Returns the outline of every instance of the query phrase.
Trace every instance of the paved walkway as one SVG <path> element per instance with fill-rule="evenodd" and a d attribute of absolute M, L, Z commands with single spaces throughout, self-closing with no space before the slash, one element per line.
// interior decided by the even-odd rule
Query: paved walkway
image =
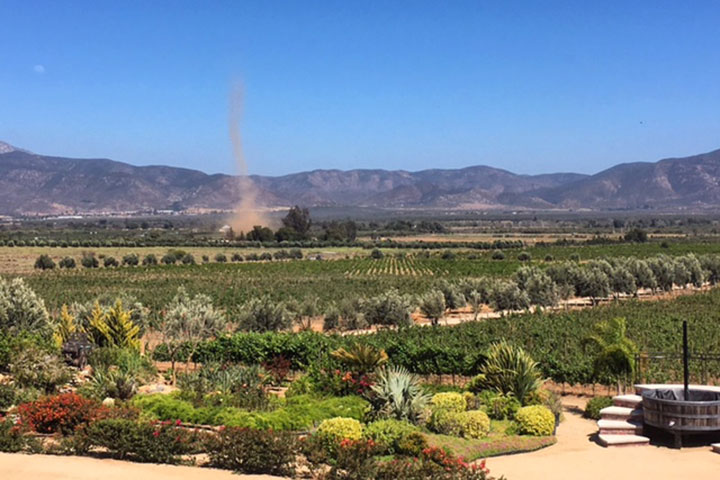
<path fill-rule="evenodd" d="M 267 476 L 236 475 L 228 471 L 187 466 L 179 466 L 133 463 L 107 459 L 100 459 L 84 457 L 12 454 L 0 453 L 0 479 L 5 480 L 267 480 L 280 478 Z"/>
<path fill-rule="evenodd" d="M 593 436 L 597 431 L 596 422 L 582 418 L 580 412 L 585 400 L 567 397 L 563 402 L 566 408 L 565 420 L 559 427 L 557 445 L 535 452 L 487 459 L 487 464 L 493 476 L 505 475 L 510 480 L 638 480 L 642 479 L 665 480 L 720 480 L 720 454 L 713 453 L 710 447 L 696 447 L 677 450 L 665 447 L 651 446 L 616 448 L 603 448 L 595 443 Z"/>

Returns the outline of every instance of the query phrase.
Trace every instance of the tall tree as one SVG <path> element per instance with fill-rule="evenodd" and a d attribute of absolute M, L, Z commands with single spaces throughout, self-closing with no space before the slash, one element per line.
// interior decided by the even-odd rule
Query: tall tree
<path fill-rule="evenodd" d="M 311 226 L 311 220 L 309 210 L 296 205 L 290 209 L 287 215 L 282 220 L 283 225 L 288 228 L 295 230 L 302 238 L 308 237 L 307 236 Z"/>

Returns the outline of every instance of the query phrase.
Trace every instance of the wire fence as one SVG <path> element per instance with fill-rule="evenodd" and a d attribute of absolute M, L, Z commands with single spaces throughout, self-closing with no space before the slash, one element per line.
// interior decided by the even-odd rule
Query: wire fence
<path fill-rule="evenodd" d="M 683 383 L 683 357 L 681 353 L 654 352 L 635 355 L 635 383 Z M 706 385 L 716 385 L 720 383 L 720 354 L 712 354 L 702 353 L 698 354 L 690 353 L 689 358 L 689 365 L 690 383 Z"/>

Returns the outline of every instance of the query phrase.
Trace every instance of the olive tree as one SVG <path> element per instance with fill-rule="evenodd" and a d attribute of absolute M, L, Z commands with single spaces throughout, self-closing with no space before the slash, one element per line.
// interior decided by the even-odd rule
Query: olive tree
<path fill-rule="evenodd" d="M 43 334 L 51 331 L 50 318 L 44 302 L 23 280 L 18 278 L 8 281 L 0 278 L 0 331 L 15 333 L 23 331 L 30 331 Z"/>
<path fill-rule="evenodd" d="M 421 297 L 419 306 L 421 311 L 426 317 L 430 319 L 432 325 L 437 326 L 440 320 L 445 314 L 446 306 L 445 301 L 445 297 L 441 291 L 437 290 L 430 290 Z"/>
<path fill-rule="evenodd" d="M 182 286 L 180 287 L 175 297 L 166 307 L 162 315 L 159 326 L 159 330 L 167 347 L 172 366 L 173 385 L 176 381 L 175 363 L 180 350 L 185 349 L 187 365 L 191 361 L 201 342 L 217 336 L 227 328 L 227 319 L 222 311 L 214 307 L 211 299 L 208 295 L 200 294 L 191 297 Z"/>
<path fill-rule="evenodd" d="M 408 296 L 400 295 L 397 290 L 392 289 L 387 292 L 362 302 L 362 310 L 365 320 L 371 325 L 389 325 L 402 327 L 412 325 L 411 313 L 413 309 L 413 303 L 412 298 Z"/>
<path fill-rule="evenodd" d="M 522 291 L 514 281 L 497 281 L 494 285 L 491 294 L 490 302 L 494 310 L 498 311 L 503 310 L 522 310 L 528 308 L 530 304 L 529 298 L 526 292 Z"/>
<path fill-rule="evenodd" d="M 245 330 L 257 332 L 276 331 L 287 329 L 291 326 L 292 320 L 292 315 L 283 302 L 274 301 L 269 296 L 264 296 L 259 298 L 253 298 L 243 306 L 240 316 L 240 327 Z"/>

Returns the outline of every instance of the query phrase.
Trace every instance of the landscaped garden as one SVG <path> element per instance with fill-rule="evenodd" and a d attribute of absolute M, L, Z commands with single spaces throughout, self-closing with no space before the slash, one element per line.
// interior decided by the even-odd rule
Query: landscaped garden
<path fill-rule="evenodd" d="M 345 269 L 342 259 L 330 267 L 308 261 L 252 265 L 270 277 L 282 271 L 305 272 L 282 280 L 294 294 L 283 300 L 244 288 L 264 288 L 264 279 L 227 293 L 211 289 L 212 296 L 179 286 L 189 275 L 179 267 L 167 267 L 174 278 L 166 285 L 164 267 L 139 267 L 163 288 L 163 296 L 147 288 L 143 298 L 156 297 L 149 306 L 131 294 L 136 290 L 119 288 L 116 295 L 73 292 L 74 301 L 57 303 L 61 295 L 52 295 L 52 308 L 24 279 L 0 280 L 0 451 L 102 456 L 142 462 L 197 464 L 250 473 L 332 479 L 411 478 L 489 478 L 484 459 L 498 455 L 536 450 L 552 445 L 561 410 L 558 398 L 546 387 L 548 379 L 557 383 L 621 385 L 631 382 L 634 373 L 668 380 L 679 373 L 668 365 L 635 367 L 635 356 L 646 351 L 678 351 L 678 316 L 690 321 L 694 349 L 714 352 L 720 345 L 717 323 L 718 290 L 650 302 L 630 298 L 640 289 L 667 291 L 706 287 L 720 280 L 719 257 L 685 255 L 595 260 L 586 263 L 521 260 L 512 277 L 442 276 L 428 281 L 408 269 L 447 264 L 451 259 L 361 259 L 370 268 L 391 269 L 370 281 L 361 272 L 338 270 L 340 276 L 361 283 L 344 298 L 322 296 L 320 286 L 334 283 L 321 275 L 311 296 L 302 282 L 309 270 Z M 450 311 L 469 307 L 476 312 L 489 307 L 515 311 L 496 318 L 443 327 L 441 319 Z M 623 296 L 625 300 L 579 310 L 544 310 L 560 298 L 578 295 L 596 299 Z M 419 288 L 414 295 L 396 288 L 399 276 Z M 381 292 L 359 295 L 362 282 L 383 287 Z M 325 332 L 313 331 L 311 319 L 321 317 Z M 592 403 L 588 415 L 595 416 L 605 400 Z M 124 274 L 117 274 L 118 286 L 132 285 Z M 418 314 L 428 319 L 431 326 L 414 325 Z M 166 299 L 169 285 L 175 293 Z"/>

